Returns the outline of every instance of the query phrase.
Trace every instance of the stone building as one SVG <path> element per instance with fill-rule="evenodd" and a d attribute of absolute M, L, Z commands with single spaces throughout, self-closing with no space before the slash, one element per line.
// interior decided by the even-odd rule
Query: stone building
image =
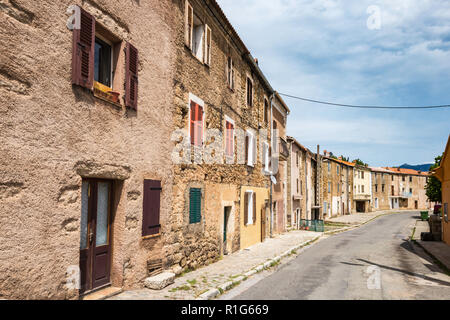
<path fill-rule="evenodd" d="M 71 299 L 97 288 L 108 285 L 125 289 L 141 286 L 149 271 L 148 262 L 153 269 L 168 264 L 167 256 L 174 249 L 165 245 L 175 235 L 170 224 L 172 207 L 171 125 L 172 118 L 177 38 L 178 30 L 173 21 L 180 15 L 171 7 L 172 1 L 131 1 L 125 6 L 117 2 L 85 0 L 43 2 L 26 0 L 3 1 L 0 12 L 2 55 L 0 66 L 0 134 L 1 138 L 0 179 L 0 297 L 16 299 Z"/>
<path fill-rule="evenodd" d="M 429 174 L 426 172 L 422 172 L 411 169 L 409 169 L 386 167 L 385 169 L 391 171 L 391 178 L 389 194 L 390 204 L 390 209 L 400 209 L 423 210 L 431 207 L 427 197 L 425 188 Z"/>
<path fill-rule="evenodd" d="M 322 162 L 322 172 L 323 182 L 322 186 L 323 198 L 323 214 L 325 219 L 335 217 L 342 215 L 349 214 L 352 212 L 353 186 L 353 169 L 356 164 L 344 161 L 340 158 L 333 158 L 330 153 L 325 150 Z"/>
<path fill-rule="evenodd" d="M 306 204 L 306 195 L 308 191 L 306 180 L 307 154 L 309 150 L 298 142 L 295 138 L 288 136 L 287 140 L 289 148 L 289 158 L 287 162 L 288 179 L 287 184 L 287 215 L 288 227 L 292 227 L 297 228 L 299 225 L 299 220 L 306 218 L 307 209 Z M 310 188 L 309 192 L 311 192 Z"/>
<path fill-rule="evenodd" d="M 216 2 L 210 1 L 177 1 L 175 26 L 177 33 L 175 45 L 177 49 L 177 60 L 175 65 L 173 139 L 177 145 L 173 157 L 173 199 L 171 211 L 171 236 L 167 254 L 171 267 L 178 272 L 184 269 L 193 268 L 213 262 L 222 255 L 246 248 L 265 239 L 270 233 L 270 208 L 269 175 L 272 166 L 269 156 L 272 118 L 277 109 L 270 107 L 277 103 L 273 90 L 254 59 Z M 283 127 L 287 121 L 283 117 Z"/>
<path fill-rule="evenodd" d="M 371 208 L 372 192 L 371 171 L 368 167 L 356 164 L 354 169 L 353 196 L 353 203 L 354 201 L 352 212 L 370 212 Z"/>
<path fill-rule="evenodd" d="M 273 101 L 271 110 L 272 118 L 272 134 L 273 140 L 272 149 L 278 160 L 275 160 L 273 164 L 274 170 L 273 174 L 274 180 L 271 185 L 272 189 L 272 199 L 273 233 L 282 233 L 286 231 L 286 227 L 289 223 L 287 216 L 287 187 L 288 167 L 287 162 L 289 155 L 289 149 L 287 143 L 286 129 L 287 121 L 287 117 L 290 111 L 289 109 L 281 97 L 276 93 Z"/>
<path fill-rule="evenodd" d="M 379 167 L 370 167 L 372 176 L 372 211 L 386 210 L 390 210 L 390 201 L 389 196 L 391 181 L 391 177 L 392 171 Z"/>
<path fill-rule="evenodd" d="M 163 270 L 178 272 L 212 262 L 224 254 L 233 252 L 264 240 L 270 232 L 270 175 L 276 157 L 271 155 L 272 117 L 277 117 L 279 129 L 286 125 L 286 119 L 270 112 L 279 108 L 288 110 L 274 91 L 216 1 L 183 0 L 133 1 L 126 5 L 95 0 L 75 0 L 68 9 L 68 4 L 19 0 L 2 5 L 0 26 L 2 43 L 6 43 L 0 64 L 1 161 L 0 186 L 0 297 L 11 298 L 75 299 L 105 286 L 129 289 L 142 287 L 146 278 Z"/>

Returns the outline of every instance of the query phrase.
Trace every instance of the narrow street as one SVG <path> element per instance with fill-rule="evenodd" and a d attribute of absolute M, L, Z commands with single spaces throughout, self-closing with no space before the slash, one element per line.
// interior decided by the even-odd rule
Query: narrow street
<path fill-rule="evenodd" d="M 409 242 L 408 240 L 415 222 L 419 217 L 419 212 L 406 212 L 381 217 L 357 229 L 328 237 L 313 245 L 287 264 L 282 265 L 273 272 L 259 275 L 247 283 L 223 295 L 220 299 L 252 300 L 283 299 L 295 300 L 310 299 L 341 299 L 345 300 L 364 299 L 450 299 L 450 277 L 443 272 L 420 247 Z"/>

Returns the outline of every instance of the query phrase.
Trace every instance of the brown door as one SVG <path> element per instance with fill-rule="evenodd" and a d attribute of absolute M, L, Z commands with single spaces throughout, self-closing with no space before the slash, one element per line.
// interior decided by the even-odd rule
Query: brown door
<path fill-rule="evenodd" d="M 418 209 L 418 202 L 416 199 L 415 204 L 415 209 Z"/>
<path fill-rule="evenodd" d="M 105 180 L 83 180 L 82 185 L 82 209 L 81 226 L 80 249 L 80 261 L 81 285 L 80 292 L 83 293 L 107 284 L 110 282 L 111 255 L 111 222 L 112 182 Z"/>

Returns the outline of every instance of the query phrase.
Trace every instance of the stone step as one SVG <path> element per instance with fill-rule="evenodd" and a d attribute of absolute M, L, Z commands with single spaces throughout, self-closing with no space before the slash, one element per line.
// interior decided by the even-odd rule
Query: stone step
<path fill-rule="evenodd" d="M 145 279 L 144 283 L 147 288 L 155 290 L 161 290 L 169 285 L 174 283 L 175 278 L 175 274 L 170 272 L 164 272 L 159 274 Z"/>

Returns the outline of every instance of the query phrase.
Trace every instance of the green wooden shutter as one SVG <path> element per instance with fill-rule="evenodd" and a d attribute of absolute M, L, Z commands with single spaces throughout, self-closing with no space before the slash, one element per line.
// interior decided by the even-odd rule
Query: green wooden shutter
<path fill-rule="evenodd" d="M 192 223 L 197 223 L 201 222 L 201 189 L 199 188 L 191 188 L 190 191 L 190 204 L 189 217 L 189 221 L 192 225 Z"/>

